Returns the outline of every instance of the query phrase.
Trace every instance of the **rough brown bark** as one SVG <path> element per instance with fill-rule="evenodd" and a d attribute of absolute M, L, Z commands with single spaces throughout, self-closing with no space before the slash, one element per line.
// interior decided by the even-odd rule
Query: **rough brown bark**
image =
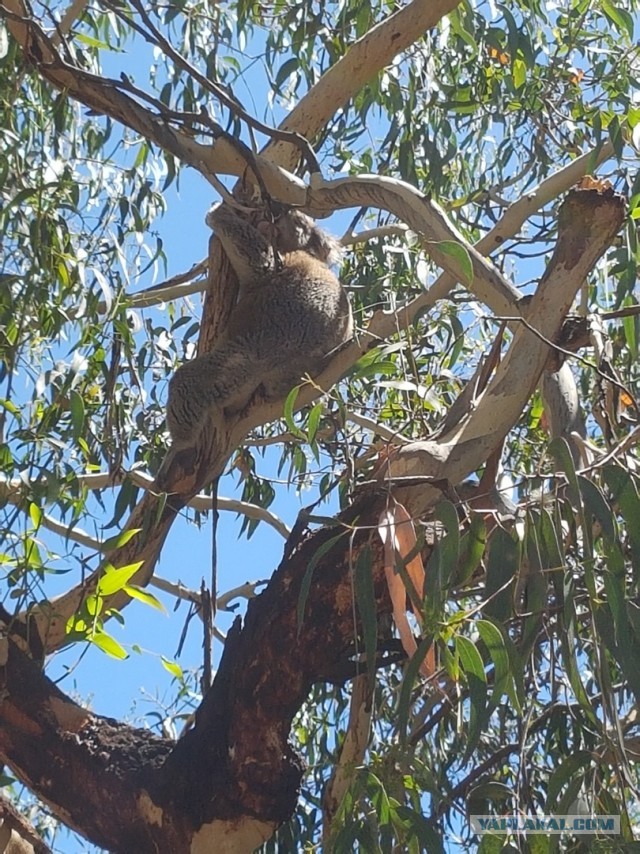
<path fill-rule="evenodd" d="M 288 745 L 289 726 L 313 684 L 350 671 L 349 657 L 358 628 L 353 623 L 351 565 L 368 541 L 374 565 L 380 566 L 380 545 L 371 528 L 363 528 L 354 540 L 347 535 L 354 521 L 371 523 L 382 504 L 382 496 L 366 495 L 343 516 L 343 529 L 327 528 L 302 538 L 292 555 L 284 559 L 265 592 L 250 604 L 242 629 L 238 620 L 229 635 L 221 664 L 212 687 L 197 712 L 195 726 L 177 744 L 82 709 L 63 694 L 13 641 L 5 642 L 6 664 L 0 673 L 0 756 L 14 771 L 66 824 L 109 850 L 127 852 L 188 851 L 198 831 L 211 851 L 225 850 L 222 843 L 234 827 L 234 851 L 252 850 L 258 843 L 246 827 L 248 815 L 266 838 L 295 808 L 302 771 L 299 760 Z M 336 536 L 338 529 L 344 534 L 316 566 L 302 624 L 298 624 L 297 609 L 305 571 L 318 548 Z M 375 577 L 376 598 L 381 609 L 387 608 L 382 570 Z"/>

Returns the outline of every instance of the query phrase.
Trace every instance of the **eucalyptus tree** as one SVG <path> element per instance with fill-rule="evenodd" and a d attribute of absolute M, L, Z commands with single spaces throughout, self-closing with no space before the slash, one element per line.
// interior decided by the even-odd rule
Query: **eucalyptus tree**
<path fill-rule="evenodd" d="M 7 767 L 4 829 L 33 850 L 49 850 L 10 801 L 23 783 L 56 819 L 102 848 L 126 852 L 284 850 L 442 850 L 450 841 L 498 851 L 506 836 L 475 836 L 470 815 L 591 813 L 620 816 L 620 834 L 602 845 L 633 844 L 637 808 L 640 542 L 637 447 L 638 305 L 634 295 L 640 186 L 634 167 L 640 118 L 635 0 L 494 3 L 414 0 L 398 9 L 387 3 L 210 3 L 73 2 L 69 5 L 0 0 L 2 288 L 0 292 L 2 562 L 0 756 Z M 189 257 L 168 258 L 161 223 L 188 166 L 199 177 L 202 197 L 270 212 L 295 207 L 338 228 L 346 252 L 339 275 L 350 296 L 357 329 L 352 340 L 279 402 L 257 396 L 186 450 L 170 448 L 164 418 L 168 378 L 183 361 L 210 350 L 235 305 L 236 282 L 217 238 L 187 241 Z M 133 600 L 159 607 L 159 597 L 189 601 L 206 639 L 197 683 L 170 661 L 176 695 L 194 712 L 184 730 L 138 728 L 88 710 L 49 678 L 45 665 L 58 650 L 90 644 L 117 658 L 127 654 L 109 627 L 118 619 L 136 643 L 145 644 L 127 607 Z M 160 577 L 156 567 L 163 543 L 209 511 L 227 537 L 226 510 L 241 514 L 244 535 L 269 524 L 284 537 L 284 553 L 247 566 L 231 591 L 216 589 L 216 567 L 194 567 L 193 578 Z M 283 482 L 311 493 L 298 517 L 282 521 L 269 508 Z M 559 840 L 536 836 L 536 851 L 583 845 L 568 833 Z M 235 598 L 249 599 L 245 614 L 231 622 L 222 614 Z M 196 231 L 188 205 L 179 215 L 186 233 Z M 220 639 L 221 659 L 212 679 L 213 638 Z"/>

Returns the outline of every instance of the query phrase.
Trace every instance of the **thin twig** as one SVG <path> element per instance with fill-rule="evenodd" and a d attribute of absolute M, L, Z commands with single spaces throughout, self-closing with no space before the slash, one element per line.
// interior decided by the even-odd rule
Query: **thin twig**
<path fill-rule="evenodd" d="M 177 51 L 155 26 L 139 0 L 131 0 L 133 6 L 138 12 L 149 32 L 147 32 L 134 21 L 125 16 L 117 4 L 109 2 L 110 8 L 151 43 L 157 46 L 180 68 L 188 74 L 229 109 L 236 116 L 246 122 L 248 126 L 274 139 L 291 143 L 300 149 L 311 172 L 319 172 L 320 168 L 314 151 L 306 138 L 296 132 L 281 130 L 263 123 L 247 112 L 234 95 L 230 94 L 221 86 L 204 75 Z"/>
<path fill-rule="evenodd" d="M 252 520 L 265 522 L 277 531 L 286 540 L 290 533 L 289 527 L 273 513 L 267 509 L 238 499 L 233 499 L 220 496 L 218 500 L 218 509 L 241 514 Z M 93 490 L 108 488 L 114 488 L 119 485 L 127 478 L 145 490 L 152 491 L 155 480 L 139 471 L 133 471 L 116 477 L 107 473 L 93 473 L 85 475 L 78 475 L 78 482 Z M 97 551 L 102 550 L 102 541 L 76 527 L 72 527 L 44 513 L 41 520 L 42 525 L 60 536 L 80 543 Z M 20 480 L 7 481 L 0 478 L 0 497 L 17 507 L 21 506 L 24 497 L 25 483 Z M 200 512 L 208 512 L 211 507 L 211 497 L 205 494 L 199 494 L 189 501 L 187 506 Z"/>

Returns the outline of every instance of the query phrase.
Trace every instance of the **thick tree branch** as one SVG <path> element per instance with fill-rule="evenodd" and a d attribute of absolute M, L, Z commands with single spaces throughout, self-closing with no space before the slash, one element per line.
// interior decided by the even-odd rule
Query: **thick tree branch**
<path fill-rule="evenodd" d="M 0 674 L 0 757 L 70 826 L 112 851 L 135 852 L 251 851 L 291 814 L 297 799 L 301 768 L 287 743 L 292 718 L 313 683 L 328 678 L 349 660 L 354 632 L 351 569 L 355 554 L 348 547 L 347 528 L 328 554 L 330 563 L 315 577 L 302 625 L 298 623 L 297 611 L 303 576 L 319 540 L 299 544 L 293 555 L 279 568 L 267 591 L 251 601 L 242 634 L 238 624 L 229 634 L 222 662 L 213 685 L 197 713 L 195 725 L 177 744 L 87 712 L 63 695 L 12 641 L 4 641 Z M 380 607 L 385 607 L 385 584 L 379 572 L 374 592 Z M 321 533 L 321 539 L 335 540 L 335 528 Z M 371 547 L 374 561 L 381 545 L 374 538 Z M 353 507 L 352 524 L 365 507 Z"/>
<path fill-rule="evenodd" d="M 560 209 L 558 241 L 552 258 L 527 311 L 527 326 L 522 323 L 517 330 L 507 353 L 489 384 L 475 402 L 469 414 L 445 434 L 432 440 L 400 448 L 391 460 L 385 475 L 392 478 L 445 478 L 455 484 L 479 467 L 517 421 L 530 395 L 534 391 L 549 355 L 549 347 L 544 341 L 555 340 L 577 292 L 587 275 L 611 243 L 623 222 L 625 211 L 624 200 L 609 189 L 573 190 Z M 398 499 L 403 503 L 410 502 L 414 513 L 420 515 L 436 497 L 437 490 L 425 485 L 419 489 L 399 490 Z M 526 327 L 531 325 L 541 336 L 534 334 Z"/>
<path fill-rule="evenodd" d="M 52 854 L 51 850 L 44 842 L 35 829 L 7 798 L 3 796 L 0 799 L 0 850 L 5 854 Z"/>
<path fill-rule="evenodd" d="M 328 70 L 288 115 L 280 128 L 300 133 L 311 141 L 323 129 L 336 111 L 348 104 L 352 97 L 372 78 L 408 47 L 413 44 L 428 30 L 436 26 L 439 21 L 459 4 L 460 0 L 413 0 L 370 30 L 350 47 L 344 56 Z M 294 169 L 300 154 L 288 144 L 273 140 L 264 151 L 271 160 L 286 169 Z"/>
<path fill-rule="evenodd" d="M 167 850 L 185 852 L 184 842 L 171 824 L 178 825 L 177 817 L 164 816 L 164 822 L 158 820 L 162 813 L 144 787 L 154 777 L 174 745 L 147 732 L 92 715 L 65 696 L 16 645 L 5 639 L 2 643 L 0 718 L 0 756 L 18 775 L 20 779 L 70 827 L 110 850 L 136 852 Z"/>
<path fill-rule="evenodd" d="M 332 825 L 338 810 L 357 773 L 358 767 L 362 765 L 369 742 L 373 707 L 372 681 L 366 673 L 353 679 L 348 725 L 340 751 L 339 758 L 323 794 L 323 840 L 325 848 L 330 841 Z"/>
<path fill-rule="evenodd" d="M 21 47 L 26 58 L 49 83 L 99 114 L 108 116 L 139 133 L 211 180 L 219 173 L 241 176 L 247 171 L 247 161 L 240 147 L 220 129 L 218 137 L 204 144 L 197 142 L 192 135 L 176 127 L 176 113 L 160 112 L 161 105 L 158 101 L 158 110 L 154 111 L 139 101 L 141 93 L 124 80 L 116 80 L 100 77 L 71 64 L 63 58 L 51 39 L 33 17 L 27 4 L 22 0 L 0 0 L 0 13 L 6 18 L 9 31 Z M 269 191 L 275 195 L 285 192 L 297 197 L 297 204 L 304 204 L 304 184 L 292 175 L 286 175 L 270 159 L 258 157 L 260 177 Z M 192 125 L 195 118 L 186 116 Z M 204 120 L 199 120 L 200 127 L 204 127 Z M 134 90 L 138 98 L 132 95 Z"/>

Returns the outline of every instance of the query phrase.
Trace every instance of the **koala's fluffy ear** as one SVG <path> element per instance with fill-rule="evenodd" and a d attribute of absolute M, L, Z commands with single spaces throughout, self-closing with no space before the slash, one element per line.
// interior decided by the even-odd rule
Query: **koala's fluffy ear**
<path fill-rule="evenodd" d="M 336 265 L 341 263 L 344 255 L 344 250 L 342 244 L 333 236 L 316 225 L 314 225 L 308 245 L 308 251 L 324 263 L 330 266 Z"/>
<path fill-rule="evenodd" d="M 227 204 L 217 204 L 210 209 L 205 218 L 206 224 L 214 230 L 221 242 L 242 287 L 252 284 L 256 279 L 273 272 L 276 267 L 276 259 L 271 240 L 266 239 L 260 230 L 243 217 L 237 215 Z"/>

